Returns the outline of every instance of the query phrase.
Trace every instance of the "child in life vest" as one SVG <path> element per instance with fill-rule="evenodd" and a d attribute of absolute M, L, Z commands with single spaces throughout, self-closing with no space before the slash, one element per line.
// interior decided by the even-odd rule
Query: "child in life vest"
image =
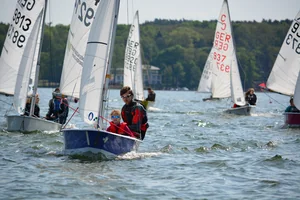
<path fill-rule="evenodd" d="M 123 135 L 125 135 L 133 137 L 139 137 L 139 135 L 135 135 L 135 133 L 130 130 L 127 125 L 127 123 L 123 122 L 121 124 L 121 112 L 118 110 L 113 110 L 110 115 L 112 120 L 110 123 L 110 125 L 107 129 L 107 131 Z"/>

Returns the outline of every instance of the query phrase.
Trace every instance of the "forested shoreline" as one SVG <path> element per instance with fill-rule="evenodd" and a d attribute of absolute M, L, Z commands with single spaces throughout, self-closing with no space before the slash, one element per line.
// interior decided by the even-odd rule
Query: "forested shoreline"
<path fill-rule="evenodd" d="M 162 78 L 162 84 L 154 88 L 158 89 L 167 88 L 186 87 L 192 90 L 196 90 L 205 63 L 213 43 L 214 36 L 217 20 L 205 21 L 175 20 L 169 20 L 157 19 L 150 22 L 146 22 L 140 25 L 141 42 L 143 54 L 143 64 L 148 64 L 159 67 Z M 293 21 L 287 19 L 279 21 L 275 20 L 263 20 L 262 22 L 250 21 L 234 21 L 232 24 L 238 59 L 240 67 L 241 78 L 245 88 L 254 87 L 256 88 L 259 83 L 266 81 L 288 30 Z M 45 28 L 41 57 L 40 82 L 51 82 L 59 85 L 62 68 L 69 27 L 61 24 L 53 26 L 49 23 Z M 124 55 L 126 42 L 130 25 L 119 24 L 117 28 L 113 58 L 112 68 L 123 68 Z M 0 50 L 1 52 L 7 32 L 8 24 L 0 23 Z"/>

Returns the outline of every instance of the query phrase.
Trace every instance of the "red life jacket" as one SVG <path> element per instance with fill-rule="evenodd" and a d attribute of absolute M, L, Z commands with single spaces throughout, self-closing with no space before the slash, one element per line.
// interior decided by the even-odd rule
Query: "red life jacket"
<path fill-rule="evenodd" d="M 112 122 L 110 122 L 110 127 L 106 130 L 108 131 L 119 134 L 123 135 L 127 135 L 133 137 L 135 137 L 133 133 L 130 130 L 127 125 L 127 123 L 123 122 L 119 124 L 121 125 L 117 125 Z"/>

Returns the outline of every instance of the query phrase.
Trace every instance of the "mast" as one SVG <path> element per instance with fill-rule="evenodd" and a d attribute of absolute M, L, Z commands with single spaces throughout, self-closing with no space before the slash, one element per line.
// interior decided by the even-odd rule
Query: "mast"
<path fill-rule="evenodd" d="M 44 27 L 46 15 L 47 6 L 48 0 L 45 0 L 45 4 L 42 22 L 42 27 L 40 31 L 41 31 L 41 39 L 38 51 L 37 65 L 36 68 L 36 74 L 33 86 L 33 93 L 31 99 L 31 103 L 30 112 L 29 116 L 32 116 L 33 112 L 34 114 L 35 104 L 35 98 L 37 91 L 37 87 L 39 78 L 40 62 L 40 58 L 42 49 L 41 47 L 43 43 L 44 31 Z"/>
<path fill-rule="evenodd" d="M 120 0 L 116 0 L 115 12 L 115 16 L 112 30 L 111 39 L 111 45 L 109 51 L 109 56 L 108 65 L 106 73 L 105 80 L 102 97 L 102 102 L 100 101 L 99 111 L 98 112 L 100 116 L 103 116 L 104 112 L 103 104 L 107 99 L 108 86 L 110 78 L 110 72 L 112 61 L 113 52 L 114 48 L 114 42 L 116 33 L 118 18 L 119 12 L 119 8 Z M 104 125 L 103 119 L 102 117 L 100 122 L 99 120 L 100 120 L 98 116 L 98 123 L 103 129 Z"/>

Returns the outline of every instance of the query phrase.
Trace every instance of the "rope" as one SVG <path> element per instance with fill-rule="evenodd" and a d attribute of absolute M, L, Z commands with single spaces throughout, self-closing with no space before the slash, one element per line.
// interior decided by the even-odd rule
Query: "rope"
<path fill-rule="evenodd" d="M 128 134 L 129 135 L 131 134 L 127 131 L 123 129 L 122 128 L 117 126 L 116 124 L 112 123 L 110 124 L 114 126 L 117 128 L 121 129 L 123 132 Z M 99 117 L 107 122 L 111 122 L 110 121 L 102 116 L 99 116 Z"/>
<path fill-rule="evenodd" d="M 78 113 L 78 108 L 80 107 L 77 107 L 77 108 L 73 113 L 72 115 L 67 122 L 67 123 L 64 124 L 64 125 L 60 130 L 64 129 L 73 117 L 74 116 L 77 111 Z M 68 107 L 70 107 L 69 105 Z"/>
<path fill-rule="evenodd" d="M 9 103 L 3 100 L 0 100 L 1 102 L 6 104 L 11 106 L 10 107 L 5 113 L 4 116 L 7 116 L 7 113 L 11 111 L 12 109 L 13 111 L 13 104 L 11 103 Z"/>
<path fill-rule="evenodd" d="M 266 95 L 271 99 L 280 105 L 284 107 L 287 107 L 275 99 L 270 96 L 266 91 L 266 90 L 262 88 L 262 90 L 264 93 Z M 272 92 L 275 93 L 277 92 Z M 276 93 L 279 94 L 281 93 Z M 272 103 L 271 101 L 270 103 Z"/>

